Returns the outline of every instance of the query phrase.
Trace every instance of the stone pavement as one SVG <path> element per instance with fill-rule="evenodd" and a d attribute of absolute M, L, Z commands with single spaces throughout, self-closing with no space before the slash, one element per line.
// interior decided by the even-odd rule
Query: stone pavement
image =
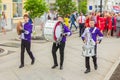
<path fill-rule="evenodd" d="M 104 38 L 102 43 L 99 45 L 98 46 L 98 71 L 94 70 L 92 60 L 91 58 L 91 72 L 88 74 L 84 74 L 85 68 L 84 57 L 82 56 L 81 55 L 82 48 L 81 48 L 83 44 L 82 40 L 78 37 L 78 34 L 73 34 L 72 36 L 68 38 L 68 40 L 66 44 L 65 53 L 64 68 L 63 70 L 59 70 L 59 67 L 53 70 L 51 67 L 53 65 L 53 61 L 51 52 L 52 42 L 44 42 L 44 43 L 37 41 L 39 42 L 33 42 L 32 45 L 32 50 L 36 58 L 36 62 L 34 65 L 30 65 L 30 61 L 31 62 L 29 57 L 26 53 L 25 56 L 25 67 L 21 69 L 18 68 L 20 64 L 20 46 L 19 48 L 11 47 L 0 46 L 0 48 L 4 48 L 10 51 L 14 51 L 14 52 L 8 55 L 2 56 L 0 56 L 0 80 L 104 80 L 105 77 L 112 67 L 115 62 L 119 59 L 120 55 L 120 39 L 114 38 Z M 4 35 L 0 34 L 0 44 L 2 43 L 11 42 L 20 44 L 20 41 L 15 41 L 14 38 L 18 36 L 17 35 L 15 32 L 8 32 L 7 35 L 3 36 Z M 58 52 L 58 62 L 59 60 L 59 50 Z"/>

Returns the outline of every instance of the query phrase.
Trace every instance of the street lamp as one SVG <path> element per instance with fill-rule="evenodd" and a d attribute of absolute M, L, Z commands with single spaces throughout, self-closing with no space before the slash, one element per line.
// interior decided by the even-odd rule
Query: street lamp
<path fill-rule="evenodd" d="M 100 13 L 102 13 L 102 0 L 100 0 Z"/>

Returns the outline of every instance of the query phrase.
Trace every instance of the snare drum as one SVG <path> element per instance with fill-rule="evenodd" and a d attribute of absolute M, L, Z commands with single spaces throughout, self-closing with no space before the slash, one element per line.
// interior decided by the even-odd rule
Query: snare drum
<path fill-rule="evenodd" d="M 48 20 L 45 25 L 44 28 L 44 36 L 46 40 L 54 42 L 60 41 L 60 39 L 62 39 L 61 33 L 62 35 L 63 31 L 63 27 L 61 22 L 59 21 Z"/>
<path fill-rule="evenodd" d="M 82 52 L 82 56 L 87 57 L 95 56 L 95 46 L 87 45 L 85 45 L 81 48 L 83 49 Z"/>

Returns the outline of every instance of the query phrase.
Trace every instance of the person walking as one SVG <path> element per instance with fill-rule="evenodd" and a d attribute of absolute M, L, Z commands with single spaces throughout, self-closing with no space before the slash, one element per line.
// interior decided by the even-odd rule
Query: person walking
<path fill-rule="evenodd" d="M 80 15 L 77 20 L 77 21 L 79 25 L 79 36 L 80 38 L 83 33 L 85 28 L 85 23 L 86 19 L 84 15 L 82 14 L 84 13 L 80 13 Z"/>
<path fill-rule="evenodd" d="M 85 29 L 83 34 L 82 35 L 82 39 L 85 44 L 88 43 L 92 44 L 90 43 L 91 41 L 90 40 L 91 38 L 93 42 L 91 42 L 95 44 L 93 45 L 94 47 L 94 51 L 95 55 L 93 56 L 92 56 L 95 70 L 97 70 L 98 67 L 97 62 L 97 44 L 100 43 L 103 37 L 103 35 L 98 28 L 94 26 L 95 22 L 91 20 L 90 23 L 90 28 L 87 28 Z M 86 71 L 83 73 L 89 73 L 91 71 L 89 59 L 91 58 L 87 56 L 86 58 L 85 56 L 85 61 Z M 99 39 L 96 38 L 99 36 Z M 91 36 L 88 36 L 89 35 Z"/>
<path fill-rule="evenodd" d="M 5 28 L 7 25 L 7 19 L 5 13 L 6 12 L 2 12 L 1 21 L 1 25 L 3 34 L 6 34 L 6 29 Z"/>
<path fill-rule="evenodd" d="M 19 67 L 19 68 L 23 68 L 24 66 L 24 57 L 25 49 L 26 49 L 28 54 L 30 57 L 32 61 L 31 60 L 31 65 L 33 65 L 35 61 L 35 57 L 34 57 L 32 52 L 31 51 L 31 41 L 32 27 L 33 27 L 31 23 L 29 21 L 29 17 L 26 13 L 24 16 L 24 20 L 25 20 L 23 27 L 22 25 L 23 29 L 20 31 L 22 32 L 21 35 L 21 63 Z"/>

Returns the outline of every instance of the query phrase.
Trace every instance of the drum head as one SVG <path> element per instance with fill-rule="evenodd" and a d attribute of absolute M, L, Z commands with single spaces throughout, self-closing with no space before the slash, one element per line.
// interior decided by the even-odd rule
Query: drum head
<path fill-rule="evenodd" d="M 61 37 L 61 33 L 63 32 L 62 28 L 63 30 L 62 25 L 63 24 L 59 21 L 48 20 L 45 25 L 44 28 L 44 36 L 46 40 L 54 42 L 58 41 Z"/>

